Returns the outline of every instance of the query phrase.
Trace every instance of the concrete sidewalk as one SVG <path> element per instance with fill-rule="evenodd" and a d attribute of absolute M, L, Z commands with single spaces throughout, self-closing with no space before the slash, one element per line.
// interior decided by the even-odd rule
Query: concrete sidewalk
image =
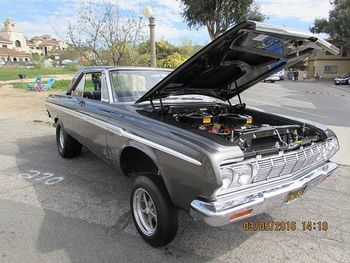
<path fill-rule="evenodd" d="M 334 161 L 338 163 L 339 164 L 350 166 L 350 127 L 334 126 L 329 126 L 329 128 L 333 130 L 336 134 L 338 138 L 340 147 L 340 149 L 335 155 L 332 159 Z"/>

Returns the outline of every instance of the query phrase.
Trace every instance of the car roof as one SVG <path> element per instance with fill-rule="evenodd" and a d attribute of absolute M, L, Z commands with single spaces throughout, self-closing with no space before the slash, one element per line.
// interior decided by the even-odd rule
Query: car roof
<path fill-rule="evenodd" d="M 172 71 L 172 69 L 164 68 L 146 67 L 132 67 L 122 66 L 124 67 L 116 66 L 88 66 L 90 67 L 85 67 L 80 70 L 80 72 L 92 71 L 97 70 L 106 70 L 110 71 L 119 70 L 147 70 L 164 71 Z"/>

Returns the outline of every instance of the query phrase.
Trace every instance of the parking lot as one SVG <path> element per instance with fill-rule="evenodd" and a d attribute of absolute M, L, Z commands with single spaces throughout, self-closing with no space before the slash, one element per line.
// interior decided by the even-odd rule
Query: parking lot
<path fill-rule="evenodd" d="M 201 262 L 350 262 L 350 159 L 348 153 L 350 149 L 350 86 L 335 87 L 329 83 L 280 82 L 272 84 L 262 83 L 242 94 L 243 101 L 250 105 L 274 112 L 320 122 L 328 125 L 335 130 L 339 137 L 342 149 L 334 159 L 342 165 L 336 173 L 316 188 L 290 204 L 267 213 L 254 217 L 252 221 L 296 221 L 297 231 L 244 231 L 240 222 L 218 228 L 213 228 L 192 220 L 187 213 L 180 212 L 178 235 L 174 241 L 166 247 L 155 249 L 146 244 L 137 233 L 132 222 L 129 205 L 129 193 L 132 181 L 114 170 L 87 150 L 78 158 L 69 160 L 60 159 L 56 149 L 55 129 L 46 123 L 41 106 L 46 94 L 26 93 L 20 90 L 10 91 L 8 87 L 0 86 L 0 93 L 8 95 L 0 97 L 0 262 Z M 327 231 L 310 230 L 302 231 L 302 221 L 327 222 L 329 226 Z M 19 105 L 8 110 L 11 103 Z M 37 103 L 28 103 L 37 99 Z"/>

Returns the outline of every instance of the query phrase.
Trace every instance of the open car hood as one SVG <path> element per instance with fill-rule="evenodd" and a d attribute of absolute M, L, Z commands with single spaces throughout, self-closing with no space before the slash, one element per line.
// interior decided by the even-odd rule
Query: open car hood
<path fill-rule="evenodd" d="M 175 95 L 194 94 L 206 95 L 223 100 L 227 100 L 242 92 L 256 83 L 282 68 L 289 67 L 294 64 L 301 61 L 314 52 L 318 50 L 326 50 L 334 54 L 339 54 L 339 49 L 331 44 L 308 32 L 301 32 L 287 29 L 283 27 L 276 27 L 257 22 L 247 21 L 239 24 L 226 32 L 210 43 L 185 62 L 166 77 L 139 99 L 135 103 L 151 99 Z"/>

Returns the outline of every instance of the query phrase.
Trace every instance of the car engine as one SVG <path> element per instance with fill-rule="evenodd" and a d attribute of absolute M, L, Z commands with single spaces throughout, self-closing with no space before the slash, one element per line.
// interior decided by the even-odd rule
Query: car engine
<path fill-rule="evenodd" d="M 186 107 L 171 107 L 167 109 L 167 114 L 172 120 L 208 134 L 218 136 L 228 142 L 237 144 L 243 152 L 247 153 L 252 152 L 264 154 L 264 151 L 268 152 L 272 149 L 277 150 L 291 150 L 301 146 L 306 145 L 319 140 L 318 136 L 308 128 L 299 125 L 273 121 L 270 123 L 265 119 L 260 116 L 254 116 L 245 110 L 245 103 L 232 106 L 220 105 L 214 105 L 202 107 L 198 106 Z"/>

